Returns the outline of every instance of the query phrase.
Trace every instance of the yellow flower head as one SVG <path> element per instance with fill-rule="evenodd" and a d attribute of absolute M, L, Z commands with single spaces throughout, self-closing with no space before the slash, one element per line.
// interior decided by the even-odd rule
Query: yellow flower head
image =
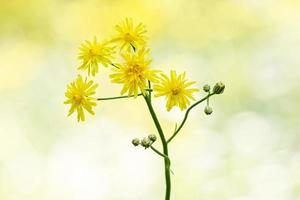
<path fill-rule="evenodd" d="M 68 99 L 63 103 L 66 104 L 71 104 L 71 107 L 69 111 L 68 116 L 70 116 L 76 109 L 77 113 L 77 117 L 78 123 L 80 120 L 84 122 L 85 118 L 83 108 L 91 114 L 94 115 L 94 113 L 92 109 L 96 105 L 95 100 L 96 102 L 96 98 L 91 97 L 91 95 L 95 94 L 95 89 L 96 89 L 98 85 L 93 82 L 92 80 L 88 81 L 87 80 L 83 81 L 82 76 L 78 75 L 77 79 L 69 84 L 68 83 L 67 89 L 67 93 L 66 91 L 65 95 Z"/>
<path fill-rule="evenodd" d="M 166 75 L 162 73 L 161 76 L 160 80 L 161 80 L 159 84 L 154 85 L 155 96 L 157 97 L 161 96 L 165 96 L 167 100 L 167 102 L 166 106 L 168 111 L 170 111 L 171 110 L 173 106 L 177 106 L 182 110 L 186 109 L 187 107 L 190 103 L 190 99 L 195 100 L 193 96 L 193 92 L 199 91 L 198 89 L 194 88 L 190 88 L 188 87 L 195 83 L 194 81 L 188 81 L 185 77 L 185 72 L 177 76 L 176 72 L 172 70 L 171 70 L 170 74 L 170 78 Z"/>
<path fill-rule="evenodd" d="M 126 18 L 125 20 L 115 27 L 115 28 L 118 33 L 118 35 L 111 41 L 118 42 L 119 42 L 121 46 L 120 49 L 121 51 L 123 48 L 127 48 L 125 49 L 130 50 L 131 48 L 135 48 L 142 47 L 146 44 L 146 39 L 145 33 L 147 32 L 144 24 L 140 23 L 135 27 L 134 28 L 133 21 L 134 20 Z"/>
<path fill-rule="evenodd" d="M 80 52 L 78 58 L 83 61 L 82 62 L 78 69 L 85 70 L 89 71 L 88 72 L 88 76 L 91 73 L 94 77 L 98 70 L 98 64 L 102 64 L 106 67 L 113 62 L 110 61 L 114 58 L 113 57 L 114 52 L 113 47 L 108 46 L 109 42 L 103 42 L 101 43 L 97 42 L 97 40 L 95 36 L 92 42 L 87 40 L 82 44 L 80 48 Z"/>
<path fill-rule="evenodd" d="M 128 92 L 128 95 L 138 96 L 139 91 L 145 94 L 145 89 L 147 88 L 148 80 L 152 82 L 156 82 L 158 77 L 157 77 L 156 73 L 160 71 L 151 69 L 150 68 L 151 59 L 145 58 L 149 55 L 149 50 L 141 49 L 134 53 L 127 52 L 122 54 L 124 60 L 124 64 L 117 65 L 118 68 L 114 68 L 114 73 L 110 75 L 112 82 L 116 83 L 123 84 L 123 88 L 121 94 Z"/>

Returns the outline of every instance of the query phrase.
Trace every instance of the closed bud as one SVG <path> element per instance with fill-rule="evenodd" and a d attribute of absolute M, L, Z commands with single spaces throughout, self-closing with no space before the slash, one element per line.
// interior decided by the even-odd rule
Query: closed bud
<path fill-rule="evenodd" d="M 146 148 L 150 147 L 151 143 L 150 139 L 145 137 L 145 138 L 142 139 L 141 144 L 142 146 Z"/>
<path fill-rule="evenodd" d="M 155 142 L 157 139 L 156 135 L 152 134 L 151 133 L 148 137 L 150 141 Z"/>
<path fill-rule="evenodd" d="M 209 92 L 210 90 L 210 86 L 207 84 L 203 86 L 203 90 L 206 92 Z"/>
<path fill-rule="evenodd" d="M 213 93 L 218 94 L 220 94 L 224 92 L 225 86 L 222 82 L 217 82 L 219 83 L 216 83 L 213 89 Z"/>
<path fill-rule="evenodd" d="M 138 138 L 134 138 L 132 141 L 132 143 L 134 146 L 138 146 L 140 144 L 140 140 Z"/>
<path fill-rule="evenodd" d="M 210 106 L 206 106 L 204 110 L 204 112 L 208 115 L 210 115 L 213 111 L 211 107 Z"/>

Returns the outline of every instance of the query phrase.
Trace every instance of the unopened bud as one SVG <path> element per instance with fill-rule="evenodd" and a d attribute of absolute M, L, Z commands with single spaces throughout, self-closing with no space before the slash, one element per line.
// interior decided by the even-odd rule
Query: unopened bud
<path fill-rule="evenodd" d="M 140 144 L 140 140 L 138 138 L 134 138 L 132 141 L 132 143 L 134 146 L 138 146 Z"/>
<path fill-rule="evenodd" d="M 204 110 L 204 112 L 208 115 L 210 115 L 213 111 L 211 107 L 210 106 L 206 106 Z"/>
<path fill-rule="evenodd" d="M 141 144 L 142 146 L 146 148 L 150 147 L 151 143 L 150 139 L 145 137 L 145 138 L 142 139 Z"/>
<path fill-rule="evenodd" d="M 219 83 L 216 83 L 213 89 L 213 93 L 218 94 L 220 94 L 224 92 L 225 86 L 222 82 L 217 82 Z"/>
<path fill-rule="evenodd" d="M 210 86 L 207 84 L 203 86 L 203 90 L 206 92 L 209 92 L 210 90 Z"/>
<path fill-rule="evenodd" d="M 149 140 L 153 142 L 155 142 L 157 139 L 156 135 L 152 134 L 151 133 L 148 137 Z"/>

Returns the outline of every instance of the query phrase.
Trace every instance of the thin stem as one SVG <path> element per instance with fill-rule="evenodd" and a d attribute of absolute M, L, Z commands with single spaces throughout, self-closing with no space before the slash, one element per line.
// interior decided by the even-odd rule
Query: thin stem
<path fill-rule="evenodd" d="M 116 65 L 117 64 L 112 63 L 110 63 L 112 66 L 118 69 L 120 68 Z"/>
<path fill-rule="evenodd" d="M 151 83 L 148 79 L 148 85 L 149 91 L 148 89 L 149 94 L 149 98 L 151 102 L 151 98 L 152 94 L 151 92 L 153 91 L 151 88 Z"/>
<path fill-rule="evenodd" d="M 167 158 L 169 161 L 170 164 L 170 160 L 168 156 L 162 153 L 154 147 L 152 146 L 149 147 L 156 153 L 164 158 Z"/>
<path fill-rule="evenodd" d="M 166 189 L 165 200 L 170 200 L 171 189 L 171 185 L 170 168 L 170 160 L 168 156 L 168 145 L 166 140 L 162 129 L 158 119 L 152 105 L 151 100 L 149 97 L 150 96 L 144 96 L 144 98 L 147 104 L 149 111 L 154 122 L 160 137 L 162 143 L 163 149 L 164 160 L 165 172 Z"/>
<path fill-rule="evenodd" d="M 164 136 L 163 131 L 160 124 L 155 112 L 152 106 L 152 104 L 149 97 L 148 96 L 144 96 L 144 98 L 147 104 L 149 111 L 154 122 L 160 137 L 163 143 L 167 142 L 166 141 L 165 137 Z"/>
<path fill-rule="evenodd" d="M 135 97 L 135 95 L 128 95 L 130 96 L 126 95 L 125 96 L 121 96 L 111 97 L 101 98 L 97 98 L 98 101 L 110 100 L 119 99 L 128 98 Z M 144 94 L 141 93 L 136 96 L 141 96 Z"/>
<path fill-rule="evenodd" d="M 209 96 L 207 99 L 207 106 L 209 106 Z M 210 96 L 210 91 L 208 93 Z"/>
<path fill-rule="evenodd" d="M 211 96 L 215 94 L 214 93 L 210 93 L 212 94 L 209 94 L 200 100 L 198 101 L 188 108 L 183 119 L 183 120 L 177 129 L 176 128 L 173 134 L 167 141 L 167 143 L 171 142 L 173 138 L 177 135 L 182 128 L 186 121 L 188 117 L 189 113 L 193 108 L 199 104 L 204 101 Z"/>
<path fill-rule="evenodd" d="M 130 44 L 134 52 L 136 51 L 136 47 L 131 43 Z"/>
<path fill-rule="evenodd" d="M 172 174 L 174 174 L 170 167 L 171 165 L 171 161 L 168 156 L 162 153 L 154 147 L 152 146 L 149 147 L 156 153 L 164 158 L 168 160 L 168 167 Z"/>

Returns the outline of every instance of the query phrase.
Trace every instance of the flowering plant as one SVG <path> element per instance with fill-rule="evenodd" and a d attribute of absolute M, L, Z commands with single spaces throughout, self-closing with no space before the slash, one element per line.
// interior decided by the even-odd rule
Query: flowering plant
<path fill-rule="evenodd" d="M 212 109 L 209 104 L 209 98 L 214 95 L 224 93 L 225 85 L 220 82 L 215 84 L 212 90 L 209 85 L 204 85 L 203 89 L 206 93 L 205 97 L 197 101 L 192 95 L 200 89 L 192 87 L 196 81 L 189 81 L 186 77 L 185 72 L 179 74 L 172 69 L 169 76 L 159 70 L 150 68 L 152 60 L 149 57 L 150 50 L 147 46 L 146 27 L 141 23 L 134 27 L 133 20 L 127 18 L 115 27 L 118 34 L 110 40 L 99 42 L 95 37 L 93 41 L 85 41 L 80 48 L 79 58 L 81 63 L 77 70 L 87 71 L 88 76 L 94 76 L 98 73 L 100 65 L 107 67 L 111 67 L 112 72 L 110 76 L 112 82 L 118 84 L 122 85 L 121 96 L 101 98 L 94 97 L 95 89 L 99 86 L 87 77 L 85 79 L 80 75 L 72 82 L 68 85 L 65 95 L 68 99 L 63 103 L 71 105 L 68 115 L 73 114 L 76 110 L 78 122 L 85 121 L 85 111 L 94 115 L 93 107 L 97 105 L 97 101 L 113 100 L 124 98 L 132 98 L 143 97 L 156 127 L 163 148 L 162 152 L 153 146 L 157 139 L 156 134 L 151 134 L 141 140 L 136 138 L 131 141 L 135 147 L 140 145 L 146 149 L 150 149 L 163 158 L 164 162 L 165 179 L 166 187 L 165 200 L 170 200 L 171 190 L 171 170 L 170 168 L 171 162 L 168 151 L 168 145 L 177 135 L 183 127 L 187 120 L 190 111 L 196 106 L 205 101 L 208 102 L 204 110 L 207 115 L 212 114 Z M 154 92 L 154 97 L 165 97 L 166 101 L 166 108 L 168 112 L 174 107 L 179 107 L 181 111 L 186 111 L 183 119 L 178 127 L 176 123 L 175 129 L 171 137 L 167 139 L 161 126 L 158 118 L 152 105 L 152 95 Z M 123 61 L 116 64 L 115 59 L 118 55 Z M 192 100 L 196 102 L 190 106 Z"/>

